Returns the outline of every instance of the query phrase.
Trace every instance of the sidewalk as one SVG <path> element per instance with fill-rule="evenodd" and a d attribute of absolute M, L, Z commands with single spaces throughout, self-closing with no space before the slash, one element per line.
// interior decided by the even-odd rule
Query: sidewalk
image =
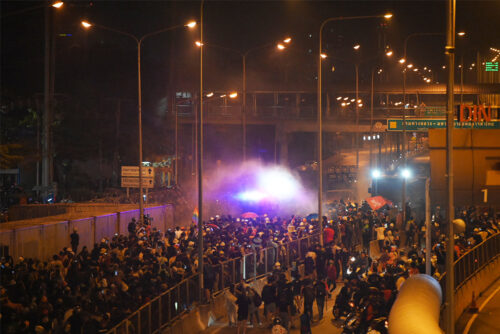
<path fill-rule="evenodd" d="M 313 307 L 313 316 L 312 333 L 322 333 L 326 332 L 330 334 L 341 333 L 342 330 L 340 326 L 343 324 L 343 320 L 337 321 L 333 320 L 332 310 L 336 297 L 343 285 L 343 283 L 337 283 L 337 287 L 333 292 L 331 298 L 327 300 L 326 309 L 323 314 L 324 316 L 322 320 L 318 322 L 318 312 L 316 302 Z M 238 332 L 236 327 L 228 327 L 228 321 L 226 316 L 214 322 L 210 327 L 200 333 L 207 334 L 229 334 Z M 268 328 L 270 324 L 263 322 L 263 326 L 255 326 L 252 328 L 247 328 L 246 333 L 250 334 L 265 333 L 269 333 L 272 331 Z M 289 331 L 289 333 L 296 334 L 300 334 L 300 321 L 298 317 L 293 322 L 294 328 Z M 263 305 L 259 308 L 261 320 L 264 320 L 263 311 Z"/>

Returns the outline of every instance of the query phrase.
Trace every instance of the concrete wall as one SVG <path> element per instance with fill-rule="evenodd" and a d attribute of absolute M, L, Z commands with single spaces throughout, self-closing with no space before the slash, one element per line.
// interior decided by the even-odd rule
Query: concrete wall
<path fill-rule="evenodd" d="M 104 237 L 112 238 L 115 233 L 128 234 L 127 227 L 132 218 L 138 219 L 139 214 L 138 210 L 132 210 L 85 218 L 46 222 L 42 223 L 38 222 L 29 223 L 24 221 L 17 226 L 13 223 L 0 225 L 0 248 L 6 245 L 9 249 L 9 254 L 16 260 L 21 256 L 28 258 L 35 258 L 46 260 L 50 258 L 65 247 L 70 247 L 70 235 L 76 227 L 80 236 L 79 251 L 84 245 L 90 249 Z M 153 218 L 153 226 L 158 228 L 163 231 L 170 227 L 174 226 L 173 217 L 173 208 L 170 204 L 162 206 L 145 208 L 145 212 Z"/>
<path fill-rule="evenodd" d="M 500 130 L 485 130 L 455 129 L 454 134 L 454 174 L 455 206 L 474 205 L 492 205 L 500 208 L 500 186 L 486 186 L 486 171 L 492 169 L 494 165 L 500 162 Z M 429 129 L 429 143 L 431 170 L 431 201 L 437 205 L 445 206 L 446 197 L 446 133 L 444 129 Z M 488 189 L 488 202 L 483 204 L 483 194 L 482 189 Z"/>
<path fill-rule="evenodd" d="M 104 212 L 107 213 L 118 212 L 133 209 L 138 206 L 135 204 L 125 204 L 103 203 L 58 203 L 56 204 L 40 204 L 16 205 L 9 208 L 9 221 L 13 221 L 37 218 L 58 215 L 62 214 L 77 215 L 85 214 L 90 216 L 99 214 Z"/>

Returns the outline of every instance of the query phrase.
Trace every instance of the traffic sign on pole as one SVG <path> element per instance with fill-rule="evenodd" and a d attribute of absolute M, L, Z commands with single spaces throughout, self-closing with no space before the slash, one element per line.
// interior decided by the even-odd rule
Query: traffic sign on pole
<path fill-rule="evenodd" d="M 122 177 L 121 180 L 121 187 L 130 188 L 139 188 L 139 178 L 137 177 Z M 142 180 L 142 188 L 153 188 L 154 186 L 154 181 L 153 177 L 143 177 Z"/>
<path fill-rule="evenodd" d="M 121 176 L 124 177 L 139 177 L 139 167 L 137 166 L 121 166 Z M 142 172 L 142 177 L 154 177 L 154 167 L 144 167 L 144 166 L 141 168 Z"/>

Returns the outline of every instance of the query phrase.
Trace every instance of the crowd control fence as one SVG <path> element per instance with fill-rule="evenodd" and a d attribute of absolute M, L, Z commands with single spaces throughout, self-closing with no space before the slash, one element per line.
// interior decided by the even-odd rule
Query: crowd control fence
<path fill-rule="evenodd" d="M 454 263 L 455 317 L 455 322 L 471 302 L 473 293 L 477 297 L 491 284 L 498 278 L 499 274 L 498 269 L 494 269 L 500 264 L 500 233 L 496 233 L 465 253 L 457 259 Z M 444 295 L 446 289 L 446 273 L 444 273 L 439 280 Z M 441 319 L 445 313 L 445 305 L 442 306 Z"/>
<path fill-rule="evenodd" d="M 194 274 L 159 295 L 141 307 L 108 331 L 108 334 L 133 334 L 160 333 L 162 329 L 168 326 L 192 309 L 200 301 L 199 290 L 199 274 Z M 250 252 L 239 258 L 231 259 L 211 267 L 216 272 L 216 278 L 213 289 L 214 293 L 218 293 L 233 284 L 254 279 L 272 272 L 277 262 L 283 267 L 289 268 L 298 264 L 297 262 L 304 258 L 310 246 L 320 242 L 320 234 L 313 234 L 308 236 L 285 243 L 276 247 L 270 247 Z"/>

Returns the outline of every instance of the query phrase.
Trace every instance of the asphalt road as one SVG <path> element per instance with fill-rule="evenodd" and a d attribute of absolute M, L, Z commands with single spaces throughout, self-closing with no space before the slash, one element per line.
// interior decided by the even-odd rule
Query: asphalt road
<path fill-rule="evenodd" d="M 337 289 L 333 292 L 332 297 L 327 303 L 327 309 L 324 313 L 324 318 L 320 321 L 318 321 L 316 303 L 313 307 L 314 319 L 312 327 L 312 333 L 322 333 L 335 334 L 343 332 L 341 326 L 344 321 L 333 321 L 332 308 L 337 294 L 340 290 L 342 284 L 337 284 Z M 220 320 L 201 333 L 208 334 L 233 334 L 237 332 L 236 327 L 228 327 L 226 318 Z M 246 334 L 271 333 L 271 331 L 264 322 L 263 326 L 259 326 L 252 328 L 247 328 Z M 294 334 L 300 334 L 300 320 L 296 319 L 294 323 L 295 328 L 290 330 L 289 333 Z M 264 319 L 261 311 L 261 320 Z"/>
<path fill-rule="evenodd" d="M 479 305 L 480 309 L 476 317 L 473 321 L 471 326 L 468 332 L 470 334 L 488 334 L 493 333 L 497 334 L 500 333 L 500 285 L 493 293 L 491 296 L 491 299 L 484 301 L 487 303 L 483 305 Z"/>

